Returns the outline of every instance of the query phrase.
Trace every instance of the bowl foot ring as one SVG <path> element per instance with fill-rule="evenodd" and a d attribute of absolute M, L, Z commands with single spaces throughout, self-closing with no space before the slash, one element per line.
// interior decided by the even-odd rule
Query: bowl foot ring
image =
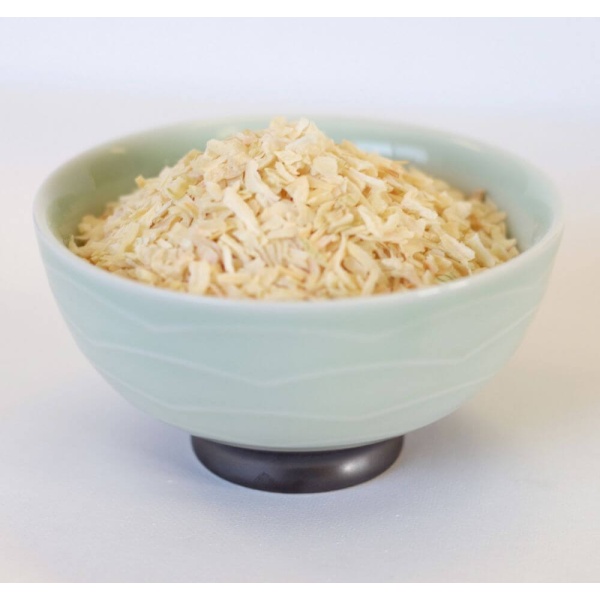
<path fill-rule="evenodd" d="M 403 443 L 403 436 L 367 445 L 345 449 L 324 451 L 268 451 L 236 447 L 192 436 L 192 445 L 195 455 L 206 468 L 223 479 L 242 486 L 264 491 L 283 493 L 313 493 L 337 490 L 363 483 L 377 476 L 389 468 L 399 456 Z"/>

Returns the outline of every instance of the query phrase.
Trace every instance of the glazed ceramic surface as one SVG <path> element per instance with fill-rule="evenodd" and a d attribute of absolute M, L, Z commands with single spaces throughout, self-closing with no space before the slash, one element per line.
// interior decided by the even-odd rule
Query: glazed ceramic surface
<path fill-rule="evenodd" d="M 397 159 L 406 159 L 468 192 L 481 187 L 507 212 L 510 232 L 518 241 L 522 254 L 510 262 L 475 276 L 425 289 L 391 295 L 304 303 L 202 298 L 153 288 L 105 272 L 70 253 L 64 244 L 84 214 L 101 211 L 106 202 L 133 189 L 136 175 L 152 176 L 193 148 L 202 149 L 207 139 L 225 136 L 244 128 L 264 128 L 268 119 L 234 119 L 218 122 L 192 122 L 131 136 L 99 147 L 76 158 L 52 174 L 39 191 L 34 210 L 36 230 L 49 281 L 61 311 L 79 347 L 105 379 L 128 400 L 146 412 L 198 436 L 241 446 L 275 449 L 323 449 L 347 447 L 398 436 L 448 415 L 481 388 L 507 361 L 520 342 L 544 294 L 561 233 L 562 219 L 557 193 L 543 175 L 519 159 L 485 145 L 448 134 L 396 124 L 355 120 L 314 118 L 320 128 L 337 140 L 349 139 L 361 147 Z"/>

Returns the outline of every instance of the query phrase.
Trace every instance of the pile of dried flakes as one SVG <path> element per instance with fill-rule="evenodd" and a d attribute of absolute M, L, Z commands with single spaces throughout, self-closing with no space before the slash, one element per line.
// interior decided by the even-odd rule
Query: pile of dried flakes
<path fill-rule="evenodd" d="M 110 272 L 159 287 L 208 296 L 286 300 L 305 300 L 388 293 L 411 289 L 455 279 L 501 263 L 519 254 L 514 240 L 506 238 L 505 216 L 480 192 L 468 197 L 444 183 L 398 161 L 361 151 L 349 142 L 335 143 L 305 118 L 292 124 L 279 117 L 265 131 L 244 131 L 223 141 L 209 140 L 204 152 L 194 150 L 152 179 L 137 178 L 138 190 L 109 205 L 103 216 L 85 216 L 69 246 L 75 254 Z"/>

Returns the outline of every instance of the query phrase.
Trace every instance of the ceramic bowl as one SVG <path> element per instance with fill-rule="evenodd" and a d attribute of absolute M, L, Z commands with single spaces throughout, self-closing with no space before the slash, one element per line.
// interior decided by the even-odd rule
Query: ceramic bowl
<path fill-rule="evenodd" d="M 73 159 L 53 173 L 38 192 L 34 212 L 36 232 L 51 288 L 75 341 L 93 365 L 118 392 L 137 407 L 196 436 L 243 447 L 274 450 L 324 450 L 350 447 L 395 437 L 443 418 L 471 397 L 503 367 L 518 346 L 544 294 L 563 225 L 560 204 L 552 184 L 542 174 L 518 158 L 490 146 L 445 133 L 398 124 L 344 119 L 314 118 L 318 125 L 335 140 L 348 139 L 362 147 L 396 159 L 406 159 L 468 192 L 481 187 L 507 212 L 510 234 L 517 238 L 522 254 L 507 263 L 471 277 L 420 290 L 372 297 L 310 302 L 277 302 L 206 298 L 158 289 L 110 274 L 73 255 L 64 244 L 85 213 L 101 211 L 106 202 L 132 189 L 135 175 L 152 176 L 192 148 L 202 148 L 207 139 L 226 136 L 243 128 L 264 128 L 268 119 L 234 119 L 180 124 L 135 135 L 102 145 Z"/>

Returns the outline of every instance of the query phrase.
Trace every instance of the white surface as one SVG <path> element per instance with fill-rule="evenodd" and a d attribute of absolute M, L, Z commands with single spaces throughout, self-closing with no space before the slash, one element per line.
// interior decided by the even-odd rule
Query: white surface
<path fill-rule="evenodd" d="M 426 19 L 312 19 L 154 20 L 144 21 L 100 19 L 89 21 L 0 21 L 0 46 L 7 47 L 0 55 L 0 71 L 7 82 L 44 84 L 64 89 L 115 89 L 165 96 L 175 94 L 238 107 L 240 102 L 289 106 L 291 98 L 312 109 L 349 110 L 366 107 L 396 109 L 402 105 L 473 107 L 484 106 L 494 110 L 519 109 L 594 109 L 600 105 L 600 78 L 596 76 L 600 51 L 600 21 L 595 19 L 544 20 Z"/>
<path fill-rule="evenodd" d="M 481 84 L 482 97 L 472 105 L 461 107 L 466 94 L 457 88 L 436 97 L 431 82 L 410 67 L 412 89 L 405 97 L 375 94 L 372 86 L 387 87 L 382 73 L 402 68 L 388 53 L 402 54 L 405 42 L 391 43 L 385 24 L 387 56 L 376 75 L 368 72 L 369 60 L 355 67 L 364 74 L 364 88 L 344 87 L 345 103 L 338 89 L 311 92 L 311 76 L 294 63 L 299 78 L 286 93 L 261 87 L 261 78 L 247 80 L 248 102 L 233 99 L 231 78 L 219 87 L 216 75 L 226 59 L 198 58 L 215 89 L 204 95 L 201 76 L 180 98 L 173 94 L 174 79 L 159 88 L 148 88 L 148 67 L 142 67 L 139 85 L 124 78 L 135 60 L 137 50 L 120 62 L 109 46 L 104 71 L 100 51 L 90 56 L 95 25 L 88 25 L 90 36 L 81 35 L 82 51 L 57 29 L 35 36 L 41 26 L 0 26 L 0 180 L 3 184 L 0 230 L 0 580 L 56 581 L 508 581 L 600 580 L 600 393 L 599 247 L 600 215 L 600 117 L 590 109 L 600 104 L 597 70 L 599 36 L 583 35 L 592 25 L 562 25 L 562 39 L 578 33 L 577 44 L 561 45 L 561 60 L 549 60 L 526 45 L 526 37 L 556 58 L 547 39 L 530 30 L 507 55 L 514 70 L 521 54 L 525 66 L 489 88 Z M 332 112 L 339 100 L 344 113 L 388 117 L 448 129 L 494 143 L 528 158 L 553 176 L 564 196 L 568 215 L 566 235 L 547 296 L 518 354 L 490 386 L 454 415 L 408 436 L 400 461 L 382 477 L 354 489 L 313 496 L 277 496 L 238 488 L 209 475 L 193 458 L 187 436 L 132 409 L 105 384 L 79 353 L 62 322 L 47 285 L 35 245 L 30 218 L 31 197 L 46 174 L 69 156 L 108 138 L 161 123 L 233 112 Z M 477 85 L 485 55 L 496 66 L 504 60 L 492 44 L 499 25 L 485 25 L 490 44 L 475 43 L 480 54 L 471 69 L 452 69 L 462 87 Z M 440 63 L 430 64 L 440 76 L 462 57 L 463 41 L 444 58 L 440 38 L 431 38 Z M 190 26 L 185 25 L 180 46 L 199 53 L 202 44 L 189 40 Z M 17 35 L 39 43 L 19 57 Z M 265 47 L 248 51 L 255 63 L 268 58 Z M 317 35 L 309 59 L 330 43 Z M 288 49 L 274 62 L 283 68 L 287 56 L 298 57 Z M 381 49 L 372 41 L 367 50 L 373 58 Z M 93 68 L 84 79 L 84 57 Z M 333 59 L 327 59 L 318 69 L 333 68 Z"/>

